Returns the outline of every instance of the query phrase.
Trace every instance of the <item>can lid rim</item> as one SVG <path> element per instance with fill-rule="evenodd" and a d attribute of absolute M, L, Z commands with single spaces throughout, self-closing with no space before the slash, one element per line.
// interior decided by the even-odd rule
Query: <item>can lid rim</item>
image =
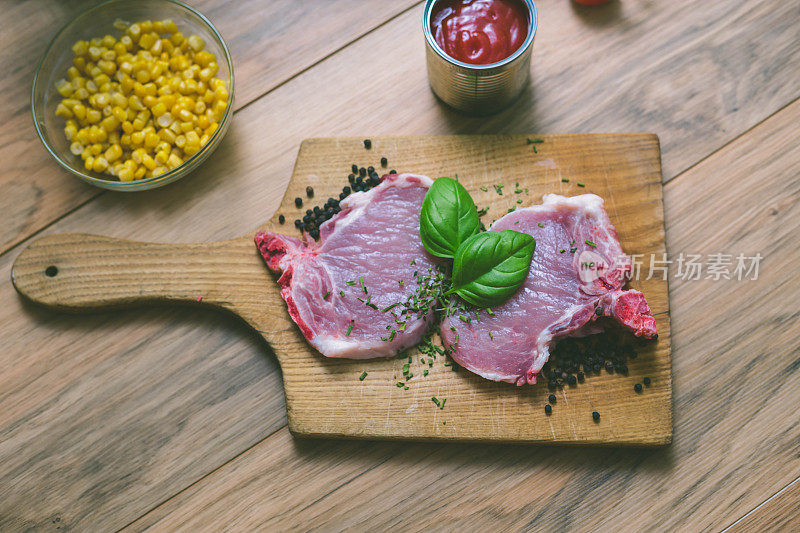
<path fill-rule="evenodd" d="M 486 64 L 474 64 L 461 61 L 454 58 L 446 53 L 438 44 L 433 37 L 430 26 L 430 19 L 433 7 L 438 0 L 426 0 L 423 16 L 423 30 L 426 41 L 438 55 L 450 63 L 466 69 L 485 71 L 490 70 L 507 65 L 526 52 L 530 47 L 534 39 L 538 26 L 538 12 L 534 0 L 520 0 L 526 5 L 529 15 L 529 21 L 528 34 L 525 41 L 513 54 L 502 60 L 494 63 Z"/>

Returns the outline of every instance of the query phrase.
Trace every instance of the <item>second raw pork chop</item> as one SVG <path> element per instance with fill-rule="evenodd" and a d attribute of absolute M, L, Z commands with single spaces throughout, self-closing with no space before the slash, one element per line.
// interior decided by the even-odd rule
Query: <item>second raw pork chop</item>
<path fill-rule="evenodd" d="M 433 306 L 399 316 L 401 308 L 385 309 L 414 296 L 419 289 L 418 280 L 435 268 L 433 260 L 424 249 L 419 234 L 419 215 L 423 199 L 433 181 L 427 176 L 409 174 L 390 174 L 383 177 L 382 182 L 367 192 L 355 192 L 340 202 L 342 211 L 321 225 L 318 243 L 306 236 L 305 241 L 273 232 L 258 232 L 255 241 L 269 268 L 280 273 L 281 295 L 286 302 L 289 313 L 308 341 L 325 356 L 352 358 L 388 357 L 415 345 L 421 340 L 434 316 Z"/>
<path fill-rule="evenodd" d="M 655 320 L 641 292 L 634 290 L 620 290 L 631 267 L 629 258 L 623 254 L 616 232 L 603 207 L 602 198 L 589 194 L 569 198 L 554 194 L 547 194 L 542 205 L 520 209 L 506 215 L 492 224 L 489 231 L 514 230 L 530 234 L 536 239 L 536 247 L 528 275 L 521 289 L 511 299 L 491 311 L 483 310 L 469 316 L 456 312 L 443 320 L 441 335 L 454 360 L 471 371 L 491 380 L 522 384 L 536 382 L 536 376 L 548 359 L 550 347 L 559 337 L 584 335 L 601 331 L 596 319 L 602 316 L 611 318 L 638 336 L 649 338 L 656 335 Z"/>

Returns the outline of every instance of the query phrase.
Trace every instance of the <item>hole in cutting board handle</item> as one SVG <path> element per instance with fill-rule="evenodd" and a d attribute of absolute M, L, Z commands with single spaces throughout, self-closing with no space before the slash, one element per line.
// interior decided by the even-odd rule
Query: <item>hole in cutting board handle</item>
<path fill-rule="evenodd" d="M 45 269 L 45 275 L 48 277 L 55 277 L 58 273 L 58 269 L 56 266 L 53 265 L 49 266 Z"/>

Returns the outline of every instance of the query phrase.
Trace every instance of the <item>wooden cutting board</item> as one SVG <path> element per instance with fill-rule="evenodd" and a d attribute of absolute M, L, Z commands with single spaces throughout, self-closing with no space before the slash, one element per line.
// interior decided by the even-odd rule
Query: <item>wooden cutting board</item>
<path fill-rule="evenodd" d="M 521 387 L 487 381 L 462 369 L 452 370 L 441 356 L 425 378 L 415 354 L 409 390 L 397 387 L 406 358 L 357 361 L 327 359 L 311 349 L 289 317 L 273 274 L 268 272 L 253 243 L 254 231 L 231 241 L 195 244 L 157 244 L 133 242 L 80 234 L 50 235 L 36 240 L 18 256 L 12 271 L 13 284 L 23 296 L 47 306 L 72 311 L 168 301 L 223 308 L 241 316 L 268 341 L 282 368 L 290 430 L 297 436 L 500 441 L 512 442 L 659 445 L 671 443 L 672 425 L 669 307 L 667 282 L 658 276 L 646 281 L 650 254 L 665 253 L 659 138 L 650 134 L 536 135 L 545 142 L 528 145 L 526 135 L 374 137 L 369 151 L 358 138 L 310 139 L 302 142 L 291 181 L 277 213 L 261 228 L 297 235 L 292 222 L 309 207 L 341 192 L 352 163 L 380 168 L 380 157 L 387 156 L 390 168 L 438 177 L 457 175 L 480 207 L 491 206 L 484 220 L 487 225 L 522 200 L 521 206 L 539 204 L 543 194 L 553 192 L 569 196 L 589 192 L 602 196 L 627 254 L 644 254 L 643 276 L 630 285 L 644 292 L 657 320 L 659 338 L 639 351 L 639 357 L 629 363 L 629 375 L 593 375 L 583 383 L 560 390 L 551 416 L 543 411 L 549 392 L 545 383 Z M 632 387 L 648 375 L 653 384 L 637 395 Z M 430 397 L 447 398 L 445 409 L 438 409 Z M 314 186 L 315 200 L 306 200 L 305 187 Z M 295 208 L 294 197 L 305 198 L 303 209 Z M 501 196 L 492 186 L 499 183 L 506 185 Z M 514 194 L 516 182 L 529 193 Z M 592 421 L 592 410 L 602 414 L 599 422 Z M 278 214 L 285 214 L 286 224 L 278 224 Z M 220 213 L 237 208 L 221 205 Z"/>

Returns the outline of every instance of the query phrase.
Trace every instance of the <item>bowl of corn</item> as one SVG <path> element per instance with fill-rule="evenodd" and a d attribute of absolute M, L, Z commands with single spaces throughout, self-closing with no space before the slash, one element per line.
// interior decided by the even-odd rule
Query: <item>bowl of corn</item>
<path fill-rule="evenodd" d="M 60 165 L 88 183 L 106 189 L 125 191 L 147 190 L 170 183 L 193 171 L 220 143 L 229 125 L 233 111 L 233 67 L 228 49 L 219 33 L 207 18 L 189 6 L 177 0 L 110 0 L 84 11 L 58 32 L 49 45 L 36 71 L 31 94 L 31 105 L 36 131 L 45 147 Z"/>

